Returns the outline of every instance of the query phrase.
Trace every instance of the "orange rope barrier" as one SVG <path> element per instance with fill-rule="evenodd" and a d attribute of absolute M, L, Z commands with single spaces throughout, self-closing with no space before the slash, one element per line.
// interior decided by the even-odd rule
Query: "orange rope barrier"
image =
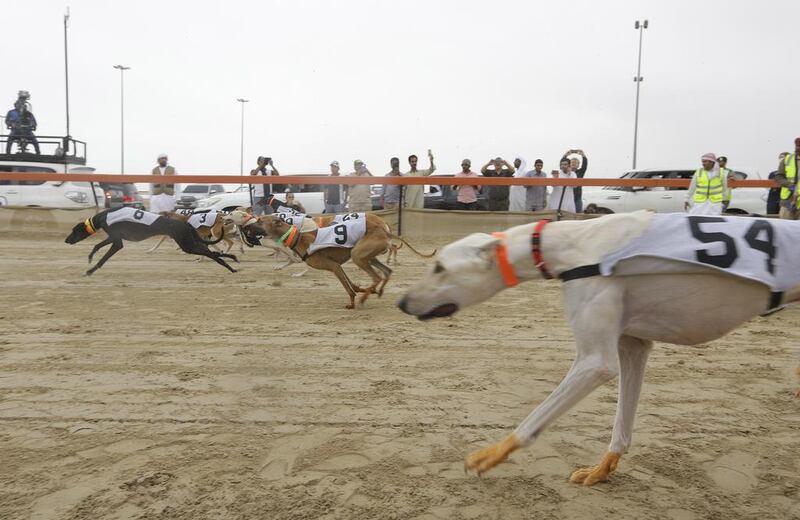
<path fill-rule="evenodd" d="M 590 186 L 613 187 L 660 187 L 685 188 L 689 186 L 690 181 L 685 179 L 631 179 L 609 178 L 558 179 L 549 176 L 542 178 L 453 177 L 436 176 L 422 177 L 412 177 L 382 176 L 360 177 L 320 175 L 253 176 L 227 175 L 190 175 L 164 176 L 144 174 L 105 174 L 34 172 L 19 173 L 13 172 L 0 172 L 0 181 L 67 181 L 115 183 L 190 184 L 331 184 L 354 185 L 362 184 L 387 185 L 429 185 L 532 186 Z M 768 188 L 779 187 L 776 182 L 769 180 L 747 180 L 741 181 L 731 180 L 728 185 L 733 188 Z"/>

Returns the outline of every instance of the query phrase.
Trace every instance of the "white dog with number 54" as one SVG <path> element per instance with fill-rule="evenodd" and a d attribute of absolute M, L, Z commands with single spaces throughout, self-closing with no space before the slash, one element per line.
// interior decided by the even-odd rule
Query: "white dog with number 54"
<path fill-rule="evenodd" d="M 403 311 L 423 319 L 449 316 L 462 308 L 484 301 L 505 288 L 542 276 L 562 279 L 565 312 L 576 339 L 577 355 L 573 365 L 559 386 L 504 440 L 467 456 L 465 467 L 481 474 L 506 459 L 513 451 L 534 441 L 552 422 L 602 384 L 620 375 L 616 417 L 608 450 L 598 465 L 573 472 L 571 481 L 588 485 L 607 480 L 631 444 L 633 425 L 648 356 L 654 341 L 691 345 L 715 340 L 755 316 L 771 312 L 800 299 L 800 223 L 756 218 L 697 216 L 640 212 L 605 216 L 594 220 L 533 223 L 512 228 L 503 233 L 470 235 L 443 248 L 432 271 L 406 293 L 398 305 Z"/>

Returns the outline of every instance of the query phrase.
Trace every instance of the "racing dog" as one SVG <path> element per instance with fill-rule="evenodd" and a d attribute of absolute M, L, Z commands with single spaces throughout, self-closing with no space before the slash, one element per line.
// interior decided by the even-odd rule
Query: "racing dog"
<path fill-rule="evenodd" d="M 576 339 L 576 360 L 559 386 L 503 441 L 468 455 L 464 467 L 480 474 L 503 462 L 514 450 L 533 442 L 551 423 L 602 384 L 620 375 L 617 409 L 610 446 L 598 465 L 577 470 L 571 476 L 571 481 L 589 486 L 608 479 L 631 444 L 633 425 L 648 356 L 654 341 L 693 345 L 717 339 L 757 315 L 780 309 L 783 305 L 800 300 L 800 273 L 795 264 L 800 254 L 800 230 L 796 222 L 737 217 L 688 216 L 681 214 L 656 214 L 644 212 L 610 215 L 588 220 L 549 223 L 545 221 L 511 228 L 504 233 L 470 235 L 443 248 L 432 271 L 410 289 L 398 304 L 401 310 L 423 319 L 450 316 L 462 308 L 482 302 L 505 288 L 540 277 L 561 279 L 565 313 Z"/>
<path fill-rule="evenodd" d="M 277 241 L 298 254 L 307 265 L 313 268 L 332 272 L 347 291 L 349 298 L 346 308 L 351 309 L 355 308 L 355 295 L 362 292 L 359 302 L 363 304 L 371 293 L 376 293 L 380 298 L 393 271 L 376 258 L 390 249 L 392 240 L 399 240 L 421 257 L 430 258 L 436 253 L 425 255 L 417 251 L 403 239 L 392 234 L 388 226 L 380 217 L 370 214 L 354 213 L 321 222 L 336 224 L 325 226 L 305 232 L 277 216 L 273 215 L 258 218 L 251 226 L 252 231 Z M 342 265 L 350 259 L 371 277 L 373 284 L 364 290 L 352 282 L 343 270 Z"/>
<path fill-rule="evenodd" d="M 75 244 L 89 237 L 101 229 L 107 233 L 108 237 L 94 246 L 88 257 L 90 264 L 95 253 L 106 245 L 111 244 L 111 247 L 99 261 L 85 273 L 90 276 L 123 247 L 123 240 L 138 242 L 157 235 L 166 235 L 172 238 L 184 252 L 208 257 L 232 272 L 237 272 L 222 259 L 228 258 L 238 262 L 237 258 L 233 255 L 211 251 L 193 227 L 188 223 L 133 208 L 124 207 L 104 211 L 76 225 L 64 242 L 71 244 Z"/>
<path fill-rule="evenodd" d="M 202 240 L 210 246 L 218 243 L 224 241 L 227 246 L 224 252 L 228 253 L 234 244 L 232 238 L 233 223 L 229 221 L 226 222 L 225 214 L 215 211 L 202 211 L 194 212 L 190 210 L 183 210 L 178 212 L 169 212 L 165 216 L 169 218 L 190 223 L 196 229 Z M 151 253 L 157 250 L 167 237 L 165 236 L 146 253 Z"/>

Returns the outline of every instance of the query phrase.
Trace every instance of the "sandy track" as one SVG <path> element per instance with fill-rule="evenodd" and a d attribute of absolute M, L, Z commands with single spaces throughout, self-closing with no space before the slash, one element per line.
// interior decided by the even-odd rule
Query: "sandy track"
<path fill-rule="evenodd" d="M 482 478 L 463 474 L 463 455 L 505 435 L 555 386 L 572 362 L 572 337 L 562 318 L 558 283 L 531 282 L 449 320 L 421 324 L 399 313 L 393 302 L 427 267 L 405 250 L 386 295 L 353 312 L 342 309 L 347 296 L 331 275 L 313 272 L 298 280 L 272 270 L 273 261 L 249 251 L 237 275 L 209 262 L 196 263 L 167 246 L 152 256 L 143 252 L 151 243 L 128 246 L 91 279 L 81 277 L 90 243 L 67 247 L 58 236 L 1 235 L 0 260 L 3 293 L 0 308 L 0 518 L 162 518 L 166 519 L 273 518 L 671 518 L 800 518 L 800 402 L 792 397 L 800 309 L 758 319 L 719 342 L 692 348 L 659 344 L 651 357 L 632 450 L 611 482 L 587 490 L 566 480 L 575 467 L 597 462 L 609 439 L 616 398 L 616 383 L 604 386 L 542 436 L 540 440 Z"/>

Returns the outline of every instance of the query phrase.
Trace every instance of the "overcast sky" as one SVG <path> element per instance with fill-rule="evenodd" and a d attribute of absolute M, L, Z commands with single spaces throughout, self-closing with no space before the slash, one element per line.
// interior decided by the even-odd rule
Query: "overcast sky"
<path fill-rule="evenodd" d="M 62 16 L 68 4 L 72 15 L 69 29 L 71 134 L 89 143 L 89 164 L 111 174 L 120 171 L 120 73 L 111 67 L 118 62 L 132 68 L 125 75 L 126 173 L 149 173 L 159 152 L 169 153 L 171 163 L 182 173 L 239 173 L 240 107 L 236 97 L 250 98 L 245 110 L 245 169 L 250 170 L 259 154 L 271 155 L 282 173 L 324 172 L 335 158 L 350 172 L 354 158 L 364 159 L 374 174 L 386 173 L 390 156 L 420 155 L 432 148 L 441 173 L 457 172 L 462 157 L 471 158 L 476 168 L 492 156 L 542 158 L 547 169 L 555 168 L 563 150 L 582 147 L 590 158 L 589 176 L 618 176 L 631 166 L 638 33 L 634 20 L 650 19 L 644 35 L 638 167 L 694 167 L 705 152 L 729 155 L 731 166 L 768 173 L 800 133 L 800 69 L 797 65 L 800 1 L 781 1 L 443 1 L 279 1 L 235 2 L 4 0 L 0 100 L 9 110 L 19 89 L 30 90 L 40 134 L 63 135 L 65 126 Z"/>

